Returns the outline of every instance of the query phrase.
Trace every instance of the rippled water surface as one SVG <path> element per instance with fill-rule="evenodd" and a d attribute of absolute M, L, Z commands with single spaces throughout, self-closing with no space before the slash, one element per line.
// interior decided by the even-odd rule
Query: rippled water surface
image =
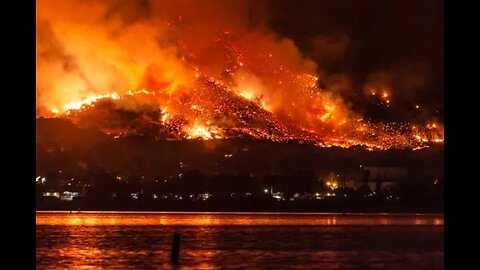
<path fill-rule="evenodd" d="M 344 214 L 320 214 L 232 213 L 190 213 L 88 212 L 80 213 L 58 212 L 36 212 L 36 257 L 37 269 L 409 269 L 443 269 L 444 254 L 443 215 Z M 173 232 L 181 233 L 180 263 L 177 267 L 170 264 L 170 251 Z"/>

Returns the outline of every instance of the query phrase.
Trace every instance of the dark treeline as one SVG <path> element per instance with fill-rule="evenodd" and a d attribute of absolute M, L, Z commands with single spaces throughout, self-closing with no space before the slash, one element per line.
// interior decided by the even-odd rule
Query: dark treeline
<path fill-rule="evenodd" d="M 341 185 L 334 189 L 323 181 L 315 177 L 313 173 L 302 171 L 289 175 L 271 175 L 261 178 L 245 174 L 235 175 L 218 175 L 208 176 L 197 170 L 189 170 L 176 177 L 157 176 L 150 180 L 137 174 L 123 177 L 100 170 L 87 172 L 85 180 L 75 176 L 57 172 L 48 174 L 44 183 L 37 183 L 37 209 L 92 210 L 122 210 L 191 211 L 320 211 L 355 212 L 443 212 L 443 178 L 434 182 L 406 177 L 398 182 L 396 186 L 377 189 L 372 188 L 362 178 L 356 186 Z M 62 193 L 67 190 L 78 194 L 70 200 L 62 200 Z M 58 196 L 44 196 L 58 191 Z"/>

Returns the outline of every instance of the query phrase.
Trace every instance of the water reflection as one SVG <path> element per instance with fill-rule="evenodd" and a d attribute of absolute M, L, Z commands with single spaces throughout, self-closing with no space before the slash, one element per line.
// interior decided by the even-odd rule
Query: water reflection
<path fill-rule="evenodd" d="M 315 214 L 242 214 L 194 213 L 133 213 L 97 212 L 89 213 L 37 212 L 36 251 L 37 269 L 222 269 L 229 268 L 248 269 L 443 269 L 443 215 L 355 215 Z M 178 267 L 171 266 L 169 259 L 173 232 L 181 233 L 180 263 Z"/>
<path fill-rule="evenodd" d="M 430 225 L 443 226 L 443 215 L 424 215 L 414 214 L 410 215 L 358 214 L 339 215 L 335 214 L 304 214 L 294 213 L 290 214 L 282 213 L 245 214 L 201 213 L 166 213 L 162 212 L 140 213 L 131 212 L 127 213 L 111 212 L 90 212 L 69 214 L 64 212 L 37 212 L 36 219 L 36 225 L 65 225 L 108 226 L 116 225 L 127 226 L 141 226 L 152 225 L 175 226 L 299 226 L 324 226 L 347 225 L 355 226 L 370 225 Z"/>

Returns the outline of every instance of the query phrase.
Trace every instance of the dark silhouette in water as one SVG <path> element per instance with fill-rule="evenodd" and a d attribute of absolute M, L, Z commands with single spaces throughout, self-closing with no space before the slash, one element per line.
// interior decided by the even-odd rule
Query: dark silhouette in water
<path fill-rule="evenodd" d="M 173 239 L 171 251 L 171 262 L 174 264 L 178 264 L 180 247 L 180 243 L 181 235 L 178 233 L 174 233 L 173 235 Z"/>

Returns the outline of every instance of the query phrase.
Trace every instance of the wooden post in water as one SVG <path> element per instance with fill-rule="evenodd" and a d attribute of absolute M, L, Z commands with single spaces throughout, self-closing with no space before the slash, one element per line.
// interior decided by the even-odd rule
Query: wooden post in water
<path fill-rule="evenodd" d="M 174 233 L 173 236 L 173 238 L 171 252 L 171 262 L 178 265 L 180 246 L 180 242 L 181 236 L 179 233 Z"/>

